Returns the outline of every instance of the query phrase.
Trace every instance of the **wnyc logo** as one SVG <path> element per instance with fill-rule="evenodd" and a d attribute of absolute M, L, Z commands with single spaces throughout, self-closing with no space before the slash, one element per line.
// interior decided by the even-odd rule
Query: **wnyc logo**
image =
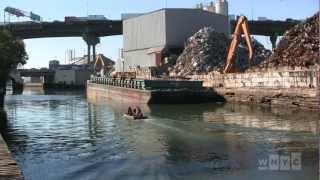
<path fill-rule="evenodd" d="M 267 157 L 269 158 L 259 159 L 258 162 L 258 170 L 280 171 L 299 170 L 301 170 L 302 166 L 301 163 L 301 154 L 300 152 L 297 152 L 286 155 L 272 154 L 271 154 Z"/>

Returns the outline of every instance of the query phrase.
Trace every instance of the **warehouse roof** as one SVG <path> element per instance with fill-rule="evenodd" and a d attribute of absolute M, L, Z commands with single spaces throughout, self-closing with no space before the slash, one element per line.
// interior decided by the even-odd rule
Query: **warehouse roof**
<path fill-rule="evenodd" d="M 156 13 L 163 11 L 189 11 L 205 13 L 219 15 L 219 16 L 223 16 L 223 15 L 207 11 L 201 9 L 191 8 L 164 8 L 156 10 L 150 12 L 138 14 L 135 14 L 135 16 L 130 17 L 126 19 L 124 19 L 124 21 L 133 19 L 138 18 L 142 16 L 146 16 L 151 14 Z"/>

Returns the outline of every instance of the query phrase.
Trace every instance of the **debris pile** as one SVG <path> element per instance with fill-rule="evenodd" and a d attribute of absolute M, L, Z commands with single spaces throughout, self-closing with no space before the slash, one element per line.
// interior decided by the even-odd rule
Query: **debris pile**
<path fill-rule="evenodd" d="M 253 57 L 252 67 L 257 67 L 261 66 L 262 64 L 266 62 L 267 59 L 271 56 L 272 52 L 268 49 L 265 48 L 262 44 L 252 37 L 253 45 L 254 52 Z M 246 44 L 244 39 L 242 37 L 239 47 L 237 51 L 237 56 L 236 63 L 239 68 L 240 66 L 240 70 L 246 70 L 251 67 L 249 67 L 248 54 L 248 48 Z"/>
<path fill-rule="evenodd" d="M 317 64 L 320 64 L 319 51 L 319 12 L 313 16 L 305 21 L 297 25 L 291 29 L 286 32 L 272 55 L 268 61 L 268 67 L 287 66 L 295 67 L 296 66 L 301 66 L 306 67 Z"/>
<path fill-rule="evenodd" d="M 221 71 L 225 64 L 227 53 L 228 48 L 231 41 L 222 33 L 216 32 L 212 27 L 206 27 L 200 30 L 187 40 L 184 51 L 182 53 L 178 58 L 175 65 L 169 69 L 170 73 L 178 76 L 182 76 L 200 74 L 207 74 L 213 71 Z M 259 64 L 271 55 L 271 51 L 264 48 L 265 47 L 254 39 L 254 57 L 253 64 Z M 248 68 L 248 55 L 247 48 L 243 40 L 242 40 L 238 49 L 236 63 L 241 70 L 244 70 Z"/>
<path fill-rule="evenodd" d="M 209 27 L 205 27 L 196 33 L 187 40 L 184 51 L 182 53 L 178 58 L 175 65 L 169 71 L 179 76 L 183 76 L 197 74 L 205 74 L 215 69 L 219 69 L 223 66 L 226 55 L 227 48 L 228 42 L 228 38 L 224 34 L 215 32 L 213 28 Z"/>

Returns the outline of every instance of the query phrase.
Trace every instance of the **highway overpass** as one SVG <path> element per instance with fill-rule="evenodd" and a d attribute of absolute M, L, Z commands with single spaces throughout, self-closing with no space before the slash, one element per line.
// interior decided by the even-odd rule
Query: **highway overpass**
<path fill-rule="evenodd" d="M 262 21 L 248 21 L 249 25 L 250 33 L 253 35 L 267 36 L 269 37 L 272 44 L 273 48 L 275 48 L 276 42 L 278 36 L 282 36 L 287 30 L 293 27 L 299 23 L 301 22 L 299 21 L 294 20 L 288 21 L 277 21 L 269 20 L 266 20 Z M 230 22 L 231 24 L 231 32 L 233 32 L 235 28 L 237 22 L 235 20 Z"/>
<path fill-rule="evenodd" d="M 7 29 L 15 35 L 23 39 L 39 38 L 58 37 L 82 37 L 86 42 L 88 46 L 88 57 L 91 57 L 90 52 L 90 47 L 93 46 L 93 54 L 95 54 L 95 47 L 100 41 L 99 37 L 109 36 L 116 35 L 122 35 L 122 20 L 99 20 L 95 21 L 89 20 L 91 21 L 81 21 L 63 22 L 59 21 L 49 22 L 43 22 L 39 23 L 33 22 L 25 22 L 9 23 L 4 25 L 0 25 L 0 29 Z M 249 25 L 250 31 L 252 35 L 256 35 L 269 36 L 274 48 L 278 36 L 283 35 L 285 31 L 291 28 L 295 25 L 299 23 L 299 21 L 277 21 L 267 20 L 265 21 L 249 21 Z M 237 21 L 231 21 L 231 33 L 234 29 Z"/>
<path fill-rule="evenodd" d="M 63 22 L 59 21 L 49 22 L 23 22 L 9 23 L 0 25 L 0 29 L 4 29 L 8 30 L 18 37 L 22 39 L 42 38 L 55 37 L 83 37 L 87 44 L 88 48 L 88 62 L 90 62 L 90 58 L 91 56 L 90 52 L 92 46 L 93 50 L 93 57 L 95 62 L 96 52 L 96 46 L 100 41 L 100 37 L 116 35 L 122 35 L 122 21 L 118 20 L 103 20 L 95 21 L 91 20 L 89 21 L 83 21 Z"/>
<path fill-rule="evenodd" d="M 102 20 L 98 21 L 86 21 L 64 22 L 57 21 L 53 22 L 43 22 L 39 23 L 33 22 L 22 22 L 10 23 L 0 26 L 0 29 L 7 29 L 15 35 L 23 39 L 39 38 L 58 37 L 82 37 L 86 34 L 91 34 L 97 37 L 109 36 L 116 35 L 122 35 L 122 21 Z"/>
<path fill-rule="evenodd" d="M 45 69 L 18 69 L 17 71 L 21 77 L 39 77 L 54 76 L 55 72 L 53 70 Z"/>
<path fill-rule="evenodd" d="M 100 20 L 98 21 L 85 21 L 63 22 L 59 21 L 49 22 L 43 22 L 39 23 L 28 21 L 30 22 L 25 22 L 9 23 L 5 25 L 0 25 L 0 29 L 7 29 L 17 36 L 23 39 L 39 38 L 52 37 L 82 37 L 84 33 L 91 33 L 99 37 L 117 35 L 122 35 L 122 20 Z M 284 32 L 300 22 L 301 21 L 280 21 L 266 20 L 264 21 L 249 21 L 249 25 L 251 32 L 251 34 L 256 35 L 268 36 L 277 35 L 282 35 Z M 236 24 L 236 20 L 230 21 L 231 27 L 232 33 Z"/>

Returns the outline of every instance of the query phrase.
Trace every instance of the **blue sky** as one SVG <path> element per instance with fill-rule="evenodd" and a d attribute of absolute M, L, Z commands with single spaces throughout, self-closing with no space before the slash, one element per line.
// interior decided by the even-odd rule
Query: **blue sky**
<path fill-rule="evenodd" d="M 198 3 L 209 3 L 209 0 L 133 0 L 119 0 L 115 1 L 109 0 L 56 0 L 52 1 L 44 0 L 0 0 L 0 6 L 1 12 L 0 21 L 3 21 L 3 10 L 6 6 L 10 6 L 22 9 L 26 11 L 32 11 L 42 16 L 44 21 L 63 20 L 65 16 L 83 16 L 95 14 L 104 15 L 110 19 L 120 19 L 122 13 L 140 13 L 147 12 L 166 7 L 171 8 L 192 8 Z M 319 10 L 319 0 L 229 0 L 229 14 L 241 14 L 245 15 L 249 18 L 265 17 L 272 19 L 283 20 L 287 18 L 303 19 L 312 15 Z M 82 38 L 44 38 L 42 39 L 37 39 L 25 40 L 29 60 L 26 66 L 27 68 L 34 67 L 44 67 L 48 66 L 48 61 L 52 59 L 58 59 L 63 64 L 65 60 L 65 53 L 67 49 L 76 49 L 76 56 L 83 56 L 87 47 Z M 101 39 L 101 43 L 97 47 L 97 52 L 102 53 L 115 60 L 118 56 L 118 51 L 122 46 L 122 36 L 115 36 L 113 37 L 105 37 Z M 271 46 L 267 37 L 259 37 L 259 40 L 268 47 Z M 18 19 L 12 17 L 11 20 L 27 20 L 22 18 Z"/>

